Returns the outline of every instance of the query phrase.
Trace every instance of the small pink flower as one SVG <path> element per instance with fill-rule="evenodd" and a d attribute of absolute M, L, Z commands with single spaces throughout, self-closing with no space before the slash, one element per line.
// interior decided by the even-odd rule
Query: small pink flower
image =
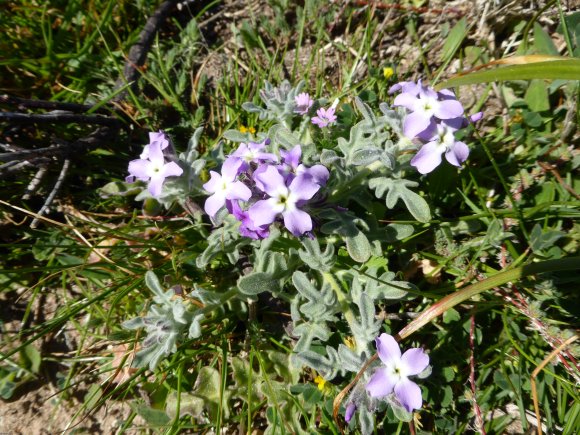
<path fill-rule="evenodd" d="M 317 116 L 312 119 L 312 123 L 316 125 L 320 128 L 323 128 L 336 121 L 337 117 L 335 115 L 335 110 L 332 106 L 328 109 L 321 108 L 317 110 Z"/>
<path fill-rule="evenodd" d="M 307 113 L 314 102 L 310 97 L 309 93 L 299 93 L 295 98 L 296 107 L 293 112 L 303 115 L 307 114 Z"/>

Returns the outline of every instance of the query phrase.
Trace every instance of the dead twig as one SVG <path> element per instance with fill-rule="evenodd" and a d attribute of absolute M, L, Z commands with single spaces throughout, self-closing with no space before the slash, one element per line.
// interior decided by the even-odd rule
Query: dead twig
<path fill-rule="evenodd" d="M 64 161 L 61 171 L 57 180 L 51 192 L 47 198 L 46 198 L 45 202 L 37 214 L 41 216 L 45 213 L 51 204 L 59 190 L 65 178 L 69 168 L 70 164 L 70 159 L 66 158 Z M 38 226 L 39 220 L 36 216 L 30 224 L 30 228 L 34 229 Z"/>
<path fill-rule="evenodd" d="M 41 100 L 20 98 L 8 95 L 0 95 L 0 104 L 4 104 L 18 107 L 20 109 L 31 108 L 35 108 L 51 110 L 60 110 L 74 112 L 86 112 L 92 109 L 93 106 L 74 103 L 68 103 L 62 102 Z M 106 111 L 103 109 L 99 109 L 96 111 Z"/>
<path fill-rule="evenodd" d="M 554 176 L 561 186 L 577 199 L 580 199 L 580 194 L 574 191 L 572 187 L 565 182 L 558 172 L 555 165 L 553 165 L 539 161 L 538 160 L 538 164 L 542 169 L 546 173 L 550 173 Z"/>
<path fill-rule="evenodd" d="M 140 69 L 145 63 L 146 58 L 156 35 L 159 29 L 173 8 L 177 6 L 178 0 L 165 0 L 147 21 L 139 36 L 138 40 L 131 48 L 125 63 L 124 72 L 118 80 L 115 87 L 116 89 L 120 89 L 126 84 L 130 84 L 129 89 L 132 93 L 136 90 L 137 82 L 140 73 Z M 127 97 L 128 91 L 124 90 L 116 95 L 113 101 L 118 103 Z"/>
<path fill-rule="evenodd" d="M 120 126 L 120 121 L 116 118 L 99 115 L 85 115 L 75 114 L 64 111 L 54 111 L 49 113 L 37 114 L 31 114 L 7 112 L 0 112 L 0 122 L 4 121 L 14 123 L 77 123 L 112 126 Z"/>

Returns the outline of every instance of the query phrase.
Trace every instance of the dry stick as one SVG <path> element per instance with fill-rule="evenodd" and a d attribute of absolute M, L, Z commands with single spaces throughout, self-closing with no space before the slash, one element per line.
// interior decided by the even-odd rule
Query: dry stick
<path fill-rule="evenodd" d="M 177 0 L 167 0 L 159 6 L 159 7 L 147 21 L 139 36 L 138 40 L 130 49 L 125 65 L 123 74 L 117 81 L 115 88 L 119 89 L 129 83 L 131 92 L 135 92 L 140 72 L 139 69 L 143 66 L 156 34 L 162 24 L 179 1 Z M 127 95 L 127 90 L 124 90 L 116 95 L 113 101 L 118 102 L 125 99 Z"/>
<path fill-rule="evenodd" d="M 91 109 L 93 106 L 74 103 L 68 103 L 52 101 L 28 99 L 10 96 L 11 95 L 0 95 L 0 104 L 12 105 L 21 108 L 36 108 L 52 110 L 61 110 L 73 112 L 85 112 Z"/>
<path fill-rule="evenodd" d="M 41 217 L 43 213 L 45 213 L 57 194 L 67 174 L 70 163 L 70 158 L 65 158 L 61 171 L 57 180 L 51 192 L 47 198 L 45 202 L 37 214 Z M 35 229 L 38 225 L 39 219 L 35 217 L 31 223 L 29 228 Z"/>
<path fill-rule="evenodd" d="M 579 338 L 577 334 L 568 339 L 559 346 L 545 358 L 542 362 L 533 372 L 530 379 L 534 408 L 536 416 L 537 422 L 537 435 L 542 435 L 542 427 L 541 418 L 538 400 L 537 392 L 535 379 L 541 370 L 552 360 L 566 347 Z"/>
<path fill-rule="evenodd" d="M 480 434 L 485 435 L 487 434 L 484 428 L 483 420 L 480 407 L 477 402 L 476 395 L 475 372 L 475 342 L 474 338 L 475 334 L 475 315 L 472 313 L 470 321 L 470 326 L 469 343 L 471 352 L 470 355 L 470 375 L 469 379 L 472 393 L 472 399 L 474 411 L 476 418 L 476 427 Z"/>
<path fill-rule="evenodd" d="M 82 115 L 61 111 L 56 111 L 42 114 L 30 114 L 7 112 L 0 112 L 0 122 L 5 121 L 15 123 L 58 123 L 62 122 L 69 123 L 77 123 L 101 125 L 114 126 L 120 126 L 120 121 L 116 118 L 108 117 L 100 115 Z"/>
<path fill-rule="evenodd" d="M 566 190 L 573 196 L 577 199 L 580 199 L 580 194 L 576 193 L 573 188 L 564 181 L 558 172 L 555 166 L 550 164 L 539 161 L 537 161 L 538 164 L 542 169 L 545 173 L 549 172 L 555 177 L 562 187 Z"/>
<path fill-rule="evenodd" d="M 31 195 L 37 188 L 47 172 L 48 166 L 47 164 L 42 164 L 28 185 L 26 189 L 25 193 L 22 197 L 22 200 L 26 200 L 30 199 Z"/>
<path fill-rule="evenodd" d="M 508 282 L 512 282 L 528 276 L 546 272 L 577 270 L 580 266 L 580 256 L 554 260 L 548 260 L 523 266 L 497 273 L 483 281 L 475 283 L 446 296 L 423 311 L 419 317 L 410 323 L 396 334 L 394 338 L 398 342 L 408 337 L 429 323 L 452 307 L 468 300 L 481 292 L 495 288 Z M 344 434 L 341 421 L 338 417 L 340 406 L 344 398 L 372 363 L 379 357 L 376 352 L 363 366 L 352 381 L 337 395 L 333 402 L 333 417 L 341 433 Z"/>

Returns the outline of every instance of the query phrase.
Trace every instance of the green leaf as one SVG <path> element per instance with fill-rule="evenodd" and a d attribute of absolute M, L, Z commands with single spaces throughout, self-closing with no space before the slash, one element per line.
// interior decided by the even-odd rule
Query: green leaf
<path fill-rule="evenodd" d="M 459 48 L 467 35 L 467 22 L 465 18 L 463 18 L 457 22 L 457 23 L 450 32 L 446 40 L 441 52 L 441 61 L 445 63 L 452 59 L 456 52 Z"/>
<path fill-rule="evenodd" d="M 133 405 L 134 411 L 142 417 L 149 425 L 157 427 L 169 425 L 170 419 L 168 415 L 164 411 L 152 408 L 142 404 L 137 405 Z"/>
<path fill-rule="evenodd" d="M 42 358 L 40 353 L 32 344 L 28 344 L 28 345 L 24 347 L 23 351 L 26 358 L 30 363 L 30 370 L 34 373 L 38 373 L 40 366 Z"/>
<path fill-rule="evenodd" d="M 488 70 L 472 72 L 464 75 L 453 77 L 439 84 L 436 88 L 438 89 L 483 83 L 496 81 L 517 80 L 546 79 L 553 80 L 557 79 L 570 80 L 580 80 L 580 59 L 575 59 L 562 57 L 561 60 L 554 60 L 538 62 L 532 62 L 525 64 L 502 66 Z"/>
<path fill-rule="evenodd" d="M 347 250 L 351 258 L 356 261 L 360 263 L 364 263 L 370 258 L 371 254 L 371 246 L 367 238 L 364 233 L 359 230 L 354 236 L 349 236 L 345 237 Z"/>
<path fill-rule="evenodd" d="M 535 112 L 540 112 L 549 110 L 550 108 L 549 96 L 547 86 L 543 80 L 532 80 L 526 92 L 525 96 L 525 100 L 531 110 Z"/>
<path fill-rule="evenodd" d="M 148 288 L 157 296 L 164 300 L 168 298 L 165 294 L 166 293 L 162 287 L 155 273 L 151 271 L 147 271 L 145 275 L 145 282 Z"/>
<path fill-rule="evenodd" d="M 546 32 L 537 22 L 534 25 L 534 49 L 537 54 L 542 54 L 558 56 L 559 52 L 550 36 Z"/>
<path fill-rule="evenodd" d="M 536 128 L 540 127 L 543 123 L 544 121 L 543 119 L 538 113 L 534 112 L 524 112 L 522 116 L 524 121 L 527 125 L 531 127 Z"/>
<path fill-rule="evenodd" d="M 384 177 L 378 177 L 369 181 L 369 187 L 375 190 L 375 195 L 380 198 L 386 194 L 386 204 L 388 208 L 393 208 L 399 199 L 402 199 L 410 213 L 420 222 L 429 222 L 431 219 L 430 209 L 426 201 L 419 195 L 408 188 L 417 186 L 417 183 L 410 181 L 398 179 L 392 179 Z"/>
<path fill-rule="evenodd" d="M 268 291 L 269 292 L 275 292 L 280 290 L 280 286 L 278 281 L 272 278 L 270 274 L 261 272 L 257 272 L 241 277 L 238 281 L 238 289 L 244 294 L 252 296 Z"/>

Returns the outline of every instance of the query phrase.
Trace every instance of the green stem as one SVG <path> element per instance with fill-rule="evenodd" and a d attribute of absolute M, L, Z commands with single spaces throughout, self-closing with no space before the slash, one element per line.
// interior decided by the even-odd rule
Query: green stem
<path fill-rule="evenodd" d="M 347 299 L 342 289 L 336 280 L 333 275 L 327 272 L 322 272 L 323 279 L 329 284 L 335 293 L 342 312 L 351 330 L 354 330 L 353 326 L 356 322 L 355 316 Z M 359 345 L 357 342 L 357 349 Z"/>

